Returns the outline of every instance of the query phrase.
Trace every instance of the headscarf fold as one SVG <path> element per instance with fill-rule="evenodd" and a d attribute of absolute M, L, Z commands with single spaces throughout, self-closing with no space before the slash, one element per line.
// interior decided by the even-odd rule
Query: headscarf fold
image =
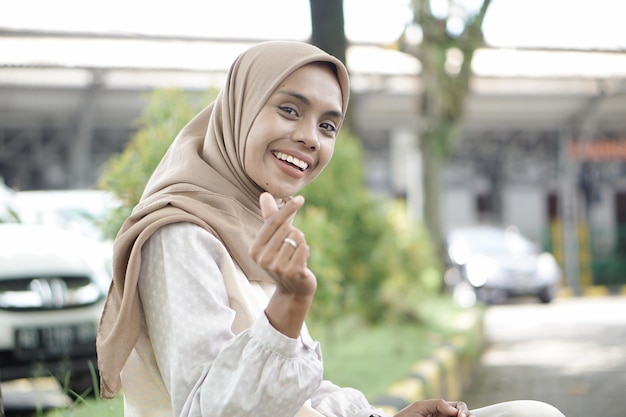
<path fill-rule="evenodd" d="M 202 227 L 217 237 L 225 246 L 235 261 L 251 281 L 273 281 L 267 272 L 258 266 L 248 254 L 249 247 L 263 223 L 258 197 L 264 191 L 250 179 L 243 169 L 243 156 L 248 133 L 257 115 L 281 81 L 298 68 L 313 62 L 328 62 L 336 66 L 336 74 L 342 93 L 342 109 L 345 116 L 349 94 L 348 71 L 338 59 L 309 44 L 289 41 L 270 41 L 257 44 L 240 55 L 230 68 L 225 85 L 214 101 L 191 120 L 178 134 L 150 179 L 139 203 L 121 228 L 114 243 L 113 266 L 113 277 L 100 323 L 97 340 L 98 368 L 100 373 L 102 398 L 113 398 L 121 388 L 120 373 L 137 341 L 142 320 L 142 308 L 137 286 L 141 262 L 141 248 L 151 235 L 162 226 L 178 222 L 189 222 Z"/>

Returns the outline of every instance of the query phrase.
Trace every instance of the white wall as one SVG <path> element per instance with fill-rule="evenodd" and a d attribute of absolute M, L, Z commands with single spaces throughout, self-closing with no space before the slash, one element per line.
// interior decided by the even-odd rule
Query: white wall
<path fill-rule="evenodd" d="M 442 212 L 441 218 L 442 224 L 442 229 L 444 233 L 453 228 L 463 226 L 475 224 L 477 220 L 475 205 L 475 191 L 466 187 L 449 187 L 442 191 L 440 204 Z"/>
<path fill-rule="evenodd" d="M 423 196 L 423 177 L 422 173 L 423 167 L 421 154 L 417 145 L 417 138 L 414 132 L 407 129 L 397 129 L 391 132 L 390 139 L 390 159 L 391 181 L 394 194 L 399 194 L 405 190 L 409 211 L 412 217 L 419 221 L 423 220 L 424 199 Z"/>
<path fill-rule="evenodd" d="M 592 238 L 597 249 L 601 251 L 608 251 L 613 245 L 615 241 L 615 221 L 616 223 L 615 215 L 614 190 L 605 186 L 599 189 L 600 199 L 592 204 L 589 210 L 589 215 L 590 221 L 593 226 L 593 234 Z"/>
<path fill-rule="evenodd" d="M 524 235 L 533 240 L 541 242 L 543 238 L 543 234 L 547 227 L 547 205 L 545 192 L 541 188 L 522 185 L 510 185 L 503 190 L 503 223 L 506 225 L 516 225 Z"/>

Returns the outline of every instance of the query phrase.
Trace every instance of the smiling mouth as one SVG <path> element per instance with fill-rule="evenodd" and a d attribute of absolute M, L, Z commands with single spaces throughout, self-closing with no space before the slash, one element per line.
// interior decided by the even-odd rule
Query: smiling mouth
<path fill-rule="evenodd" d="M 276 158 L 280 160 L 288 163 L 295 167 L 301 171 L 305 171 L 308 167 L 308 163 L 290 155 L 286 154 L 282 152 L 272 152 L 272 153 Z"/>

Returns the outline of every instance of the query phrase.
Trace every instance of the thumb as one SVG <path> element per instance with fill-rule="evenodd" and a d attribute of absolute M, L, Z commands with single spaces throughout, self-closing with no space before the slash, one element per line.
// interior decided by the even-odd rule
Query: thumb
<path fill-rule="evenodd" d="M 267 192 L 265 192 L 260 195 L 259 201 L 262 214 L 264 220 L 267 220 L 270 216 L 278 211 L 278 207 L 276 201 L 272 195 Z"/>

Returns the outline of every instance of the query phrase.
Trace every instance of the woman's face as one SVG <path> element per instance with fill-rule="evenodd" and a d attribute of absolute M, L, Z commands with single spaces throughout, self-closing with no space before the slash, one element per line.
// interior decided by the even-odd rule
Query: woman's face
<path fill-rule="evenodd" d="M 333 154 L 337 131 L 342 119 L 342 93 L 335 75 L 328 66 L 317 64 L 309 64 L 295 71 L 282 81 L 269 98 L 258 114 L 252 126 L 247 139 L 244 155 L 244 168 L 248 175 L 257 185 L 277 198 L 288 197 L 298 192 L 318 175 L 329 162 Z"/>

